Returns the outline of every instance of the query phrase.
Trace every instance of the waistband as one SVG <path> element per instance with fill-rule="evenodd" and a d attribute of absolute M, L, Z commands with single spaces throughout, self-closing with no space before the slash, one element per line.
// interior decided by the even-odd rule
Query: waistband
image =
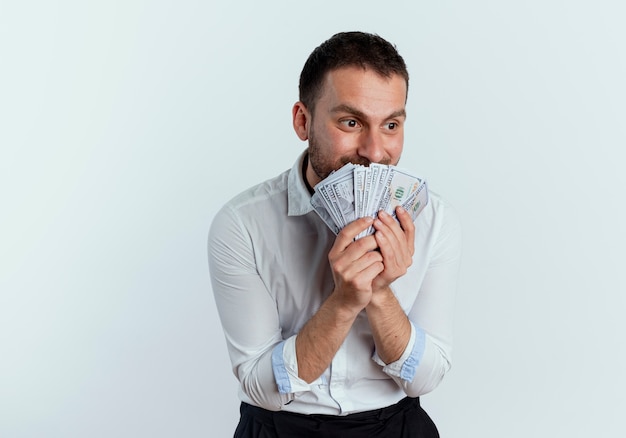
<path fill-rule="evenodd" d="M 271 411 L 242 402 L 240 411 L 242 415 L 245 413 L 254 417 L 260 421 L 272 424 L 276 419 L 285 418 L 291 418 L 295 420 L 330 424 L 335 423 L 358 422 L 377 422 L 384 421 L 389 418 L 404 410 L 420 406 L 419 398 L 411 398 L 407 397 L 393 405 L 378 409 L 350 414 L 343 416 L 319 414 L 304 414 L 285 411 Z"/>

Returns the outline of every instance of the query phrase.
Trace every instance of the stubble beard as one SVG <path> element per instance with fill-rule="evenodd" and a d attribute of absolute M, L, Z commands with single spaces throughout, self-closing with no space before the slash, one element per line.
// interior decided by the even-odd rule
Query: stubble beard
<path fill-rule="evenodd" d="M 341 157 L 334 161 L 322 152 L 320 145 L 317 140 L 314 129 L 312 128 L 309 134 L 308 145 L 309 162 L 315 174 L 322 180 L 326 178 L 334 171 L 349 163 L 366 166 L 370 165 L 371 161 L 364 157 L 356 155 L 350 156 L 346 155 Z M 382 160 L 380 164 L 390 164 L 390 159 Z M 332 148 L 326 148 L 329 150 Z"/>

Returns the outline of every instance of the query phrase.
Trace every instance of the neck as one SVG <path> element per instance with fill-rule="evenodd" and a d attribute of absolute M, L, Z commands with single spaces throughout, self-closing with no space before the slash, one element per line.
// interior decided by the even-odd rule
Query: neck
<path fill-rule="evenodd" d="M 313 188 L 310 184 L 307 177 L 307 171 L 309 159 L 308 152 L 303 159 L 302 170 L 302 177 L 307 189 L 311 195 L 315 192 Z"/>

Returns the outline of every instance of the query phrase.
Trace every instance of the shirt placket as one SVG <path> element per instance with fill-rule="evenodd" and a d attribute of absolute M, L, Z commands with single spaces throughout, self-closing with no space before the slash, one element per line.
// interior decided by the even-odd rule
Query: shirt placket
<path fill-rule="evenodd" d="M 348 378 L 348 364 L 347 349 L 345 345 L 347 341 L 347 338 L 336 354 L 331 364 L 330 383 L 329 387 L 330 395 L 334 401 L 338 404 L 341 414 L 349 412 L 353 410 L 353 404 L 349 398 L 346 390 L 346 386 Z"/>

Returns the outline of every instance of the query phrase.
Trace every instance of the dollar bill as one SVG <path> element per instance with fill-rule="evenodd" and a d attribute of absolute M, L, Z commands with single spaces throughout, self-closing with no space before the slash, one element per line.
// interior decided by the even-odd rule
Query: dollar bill
<path fill-rule="evenodd" d="M 338 234 L 341 229 L 337 224 L 328 210 L 325 203 L 317 191 L 313 195 L 311 199 L 311 203 L 314 208 L 316 212 L 328 227 L 332 230 L 334 234 Z"/>
<path fill-rule="evenodd" d="M 379 210 L 383 210 L 391 215 L 394 212 L 397 206 L 401 206 L 414 192 L 416 192 L 422 180 L 411 175 L 407 172 L 398 168 L 390 169 L 390 176 L 387 180 L 387 183 L 382 198 L 379 203 Z"/>
<path fill-rule="evenodd" d="M 410 213 L 414 221 L 428 202 L 428 191 L 426 181 L 413 175 L 409 172 L 395 166 L 372 163 L 369 167 L 349 163 L 333 172 L 325 179 L 315 186 L 315 191 L 311 199 L 311 203 L 314 209 L 327 226 L 337 235 L 342 228 L 356 219 L 367 216 L 375 217 L 382 210 L 396 217 L 395 209 L 400 206 Z M 372 226 L 357 235 L 356 240 L 376 232 Z"/>

